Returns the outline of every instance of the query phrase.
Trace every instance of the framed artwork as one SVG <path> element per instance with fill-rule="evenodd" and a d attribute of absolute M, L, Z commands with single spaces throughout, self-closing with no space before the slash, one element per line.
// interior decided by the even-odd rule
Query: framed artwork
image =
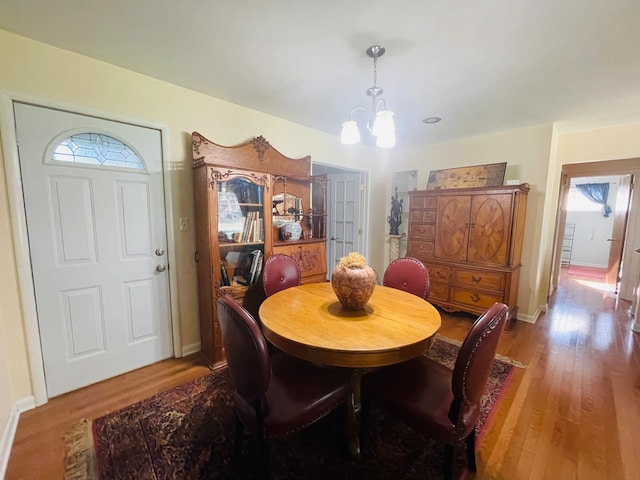
<path fill-rule="evenodd" d="M 437 170 L 430 171 L 426 189 L 430 190 L 456 188 L 479 187 L 490 186 L 499 186 L 503 185 L 506 167 L 507 162 Z"/>

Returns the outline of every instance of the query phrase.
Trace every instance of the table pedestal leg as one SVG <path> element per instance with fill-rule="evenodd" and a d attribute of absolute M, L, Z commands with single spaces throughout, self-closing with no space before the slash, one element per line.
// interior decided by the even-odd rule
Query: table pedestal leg
<path fill-rule="evenodd" d="M 364 371 L 358 369 L 354 369 L 351 374 L 350 382 L 351 392 L 349 399 L 349 404 L 347 410 L 347 435 L 349 452 L 352 459 L 358 461 L 360 460 L 360 431 L 361 395 L 361 379 Z"/>

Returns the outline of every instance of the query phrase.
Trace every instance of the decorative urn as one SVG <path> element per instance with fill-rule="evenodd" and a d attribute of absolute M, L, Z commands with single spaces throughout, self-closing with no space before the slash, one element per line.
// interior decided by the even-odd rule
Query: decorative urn
<path fill-rule="evenodd" d="M 281 235 L 283 239 L 287 241 L 296 241 L 301 238 L 302 228 L 301 224 L 298 222 L 288 222 L 282 224 L 280 228 Z"/>
<path fill-rule="evenodd" d="M 376 283 L 376 275 L 374 270 L 366 264 L 366 260 L 363 256 L 356 252 L 351 252 L 346 257 L 342 257 L 333 272 L 331 279 L 331 283 L 334 291 L 339 301 L 345 309 L 355 310 L 359 310 L 364 308 L 373 293 Z"/>

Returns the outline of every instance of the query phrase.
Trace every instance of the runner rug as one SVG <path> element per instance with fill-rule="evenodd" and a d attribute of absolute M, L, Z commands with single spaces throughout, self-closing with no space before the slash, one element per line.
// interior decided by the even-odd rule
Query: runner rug
<path fill-rule="evenodd" d="M 606 277 L 607 269 L 603 268 L 591 267 L 586 266 L 570 265 L 567 272 L 570 275 L 587 277 L 596 278 L 604 280 Z"/>
<path fill-rule="evenodd" d="M 68 480 L 119 480 L 248 479 L 253 478 L 253 451 L 249 436 L 245 434 L 242 464 L 234 469 L 230 464 L 234 437 L 234 411 L 227 369 L 223 368 L 203 377 L 92 421 L 84 419 L 75 431 L 67 435 L 68 445 L 66 464 Z M 355 464 L 348 458 L 344 432 L 344 411 L 337 411 L 290 438 L 273 440 L 271 452 L 272 479 L 389 479 L 442 478 L 443 446 L 425 438 L 414 430 L 382 412 L 373 405 L 362 461 Z M 482 413 L 477 426 L 478 442 L 482 439 L 489 415 L 508 383 L 516 363 L 498 356 L 494 361 L 483 401 Z M 427 355 L 452 368 L 459 348 L 459 343 L 438 336 Z M 457 448 L 456 479 L 464 473 L 464 447 Z"/>

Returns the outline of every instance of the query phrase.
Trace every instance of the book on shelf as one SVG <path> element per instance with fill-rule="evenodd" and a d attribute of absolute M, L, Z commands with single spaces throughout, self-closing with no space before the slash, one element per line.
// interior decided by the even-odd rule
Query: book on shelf
<path fill-rule="evenodd" d="M 226 267 L 224 263 L 222 263 L 220 268 L 221 270 L 221 286 L 229 286 L 231 285 L 230 281 Z"/>
<path fill-rule="evenodd" d="M 234 278 L 238 284 L 247 286 L 252 284 L 258 279 L 262 269 L 262 259 L 263 255 L 261 250 L 257 249 L 244 255 L 239 262 L 234 274 Z"/>

